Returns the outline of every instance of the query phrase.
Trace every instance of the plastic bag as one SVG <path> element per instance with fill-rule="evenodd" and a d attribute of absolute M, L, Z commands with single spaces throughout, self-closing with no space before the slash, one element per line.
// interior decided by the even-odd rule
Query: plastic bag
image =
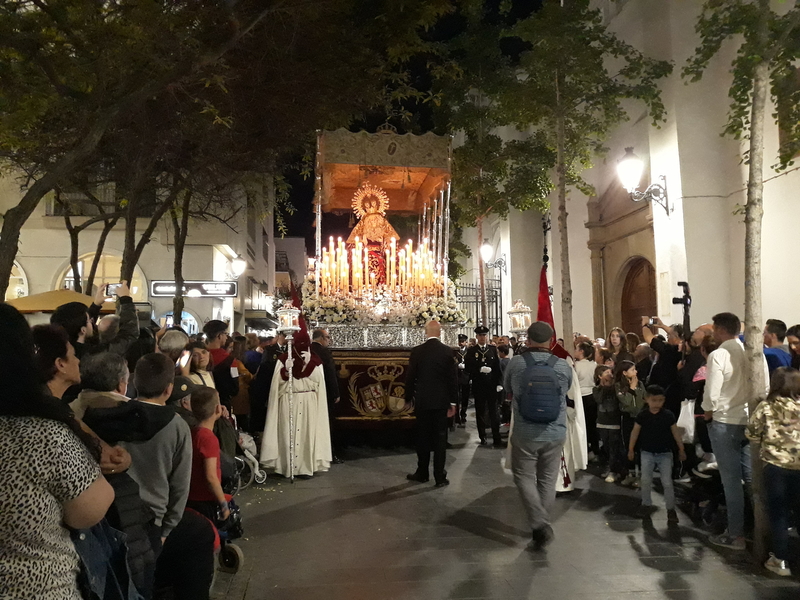
<path fill-rule="evenodd" d="M 681 404 L 681 408 L 679 416 L 677 420 L 677 426 L 681 431 L 684 444 L 690 444 L 694 442 L 695 426 L 695 417 L 694 412 L 695 404 L 695 400 L 684 400 Z"/>

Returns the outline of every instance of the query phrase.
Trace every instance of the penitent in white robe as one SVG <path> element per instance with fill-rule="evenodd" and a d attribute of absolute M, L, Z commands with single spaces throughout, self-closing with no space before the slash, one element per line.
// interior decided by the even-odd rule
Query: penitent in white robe
<path fill-rule="evenodd" d="M 585 418 L 580 387 L 577 375 L 573 367 L 572 385 L 567 396 L 574 402 L 575 408 L 567 407 L 567 430 L 563 453 L 562 467 L 556 483 L 557 492 L 573 491 L 577 472 L 586 468 L 588 463 L 588 453 Z"/>
<path fill-rule="evenodd" d="M 293 423 L 295 434 L 294 475 L 312 475 L 316 472 L 329 470 L 332 455 L 326 390 L 322 365 L 316 367 L 309 376 L 301 379 L 293 379 Z M 265 467 L 285 476 L 290 476 L 289 451 L 290 447 L 289 430 L 289 381 L 284 380 L 280 372 L 284 365 L 279 361 L 275 370 L 270 390 L 267 418 L 261 448 L 260 463 Z"/>

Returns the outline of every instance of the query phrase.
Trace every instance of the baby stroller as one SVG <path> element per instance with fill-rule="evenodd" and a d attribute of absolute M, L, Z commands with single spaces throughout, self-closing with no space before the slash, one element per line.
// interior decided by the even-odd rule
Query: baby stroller
<path fill-rule="evenodd" d="M 231 498 L 228 503 L 230 513 L 227 519 L 223 520 L 219 514 L 216 523 L 221 546 L 218 558 L 219 570 L 223 572 L 235 574 L 240 569 L 244 562 L 244 554 L 240 547 L 232 542 L 232 541 L 242 537 L 243 531 L 240 510 L 236 502 Z"/>
<path fill-rule="evenodd" d="M 257 457 L 257 449 L 255 441 L 251 435 L 239 430 L 239 436 L 236 459 L 237 465 L 237 470 L 240 474 L 239 490 L 248 488 L 253 482 L 259 485 L 263 484 L 267 479 L 267 472 L 261 469 Z"/>

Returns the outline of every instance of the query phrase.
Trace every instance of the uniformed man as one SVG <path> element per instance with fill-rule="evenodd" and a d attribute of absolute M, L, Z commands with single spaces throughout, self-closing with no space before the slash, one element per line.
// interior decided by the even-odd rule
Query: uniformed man
<path fill-rule="evenodd" d="M 492 433 L 494 447 L 503 447 L 499 427 L 498 396 L 501 380 L 501 374 L 499 358 L 495 347 L 487 344 L 489 330 L 486 326 L 480 325 L 474 329 L 477 337 L 477 344 L 468 350 L 465 362 L 472 384 L 472 390 L 475 401 L 476 417 L 476 423 L 481 445 L 486 445 L 486 425 L 487 413 Z"/>
<path fill-rule="evenodd" d="M 459 387 L 458 404 L 455 416 L 455 422 L 458 428 L 465 428 L 470 392 L 470 375 L 466 367 L 466 357 L 469 351 L 468 344 L 468 337 L 464 334 L 458 334 L 458 348 L 456 351 L 456 359 L 458 363 L 458 379 Z"/>

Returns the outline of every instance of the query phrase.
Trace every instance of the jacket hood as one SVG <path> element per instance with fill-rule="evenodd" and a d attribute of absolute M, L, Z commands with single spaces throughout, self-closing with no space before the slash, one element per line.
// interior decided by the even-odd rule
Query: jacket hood
<path fill-rule="evenodd" d="M 84 422 L 102 439 L 111 446 L 121 442 L 142 442 L 150 439 L 170 423 L 176 414 L 174 407 L 155 405 L 139 401 L 128 401 L 115 407 L 105 408 L 91 408 L 84 414 Z"/>

